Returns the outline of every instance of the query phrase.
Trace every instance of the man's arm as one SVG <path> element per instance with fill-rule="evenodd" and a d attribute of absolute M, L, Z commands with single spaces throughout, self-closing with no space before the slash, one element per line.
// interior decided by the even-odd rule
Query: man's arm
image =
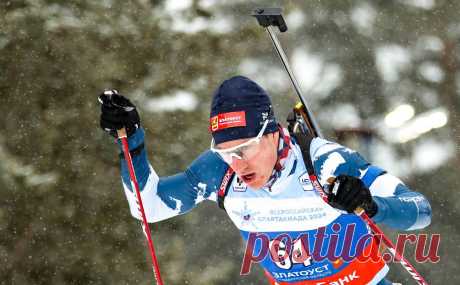
<path fill-rule="evenodd" d="M 369 189 L 373 200 L 377 206 L 377 212 L 373 218 L 375 222 L 382 223 L 396 229 L 406 230 L 410 230 L 423 228 L 429 225 L 431 221 L 431 208 L 427 199 L 421 194 L 411 190 L 400 180 L 382 169 L 371 165 L 356 152 L 355 152 L 338 144 L 317 138 L 312 141 L 310 152 L 314 162 L 315 171 L 318 173 L 321 185 L 326 185 L 329 177 L 337 177 L 340 175 L 347 175 L 359 178 L 363 181 L 365 186 Z"/>
<path fill-rule="evenodd" d="M 124 128 L 127 134 L 129 147 L 142 198 L 145 213 L 149 222 L 154 222 L 166 219 L 187 212 L 204 199 L 216 200 L 216 190 L 228 166 L 214 154 L 209 151 L 202 154 L 188 167 L 186 171 L 170 177 L 160 178 L 158 176 L 148 161 L 144 143 L 145 134 L 140 124 L 140 117 L 134 104 L 126 97 L 120 94 L 115 90 L 106 90 L 97 98 L 101 104 L 100 127 L 114 138 L 118 137 L 117 130 Z M 121 143 L 119 140 L 120 148 L 121 170 L 123 185 L 132 215 L 139 219 L 137 200 L 132 189 L 128 168 L 123 156 Z"/>
<path fill-rule="evenodd" d="M 167 219 L 171 217 L 186 213 L 196 206 L 197 204 L 206 199 L 216 201 L 216 192 L 225 173 L 228 167 L 223 161 L 210 151 L 205 152 L 198 157 L 185 171 L 169 177 L 159 177 L 149 162 L 144 145 L 144 139 L 145 133 L 141 127 L 128 139 L 130 150 L 133 154 L 132 158 L 134 167 L 141 192 L 144 208 L 148 222 L 155 222 Z M 126 197 L 128 201 L 131 213 L 135 217 L 140 219 L 136 200 L 132 190 L 127 165 L 124 159 L 121 159 L 121 174 Z"/>
<path fill-rule="evenodd" d="M 378 207 L 377 213 L 372 219 L 378 223 L 383 223 L 393 228 L 408 230 L 412 230 L 424 228 L 431 223 L 431 206 L 427 199 L 421 194 L 411 190 L 398 178 L 389 174 L 383 174 L 375 179 L 369 188 Z"/>

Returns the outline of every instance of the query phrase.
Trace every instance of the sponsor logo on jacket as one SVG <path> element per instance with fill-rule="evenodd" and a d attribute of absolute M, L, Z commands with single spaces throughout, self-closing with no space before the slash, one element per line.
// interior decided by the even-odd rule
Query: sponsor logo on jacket
<path fill-rule="evenodd" d="M 237 178 L 236 183 L 234 183 L 233 188 L 234 191 L 237 192 L 245 192 L 247 190 L 247 186 L 245 182 L 244 184 L 244 181 L 238 177 Z"/>
<path fill-rule="evenodd" d="M 299 176 L 299 181 L 301 185 L 305 192 L 306 191 L 311 191 L 313 190 L 313 186 L 310 180 L 309 176 L 307 172 L 306 172 Z"/>
<path fill-rule="evenodd" d="M 353 271 L 353 272 L 343 277 L 339 278 L 336 280 L 328 282 L 319 282 L 315 284 L 318 285 L 335 285 L 354 284 L 358 284 L 353 281 L 359 279 L 359 276 L 358 276 L 356 271 Z"/>

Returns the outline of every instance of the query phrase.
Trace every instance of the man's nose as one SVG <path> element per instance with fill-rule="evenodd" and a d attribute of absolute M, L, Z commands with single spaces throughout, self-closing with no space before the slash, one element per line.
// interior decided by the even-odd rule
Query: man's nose
<path fill-rule="evenodd" d="M 232 159 L 231 167 L 234 171 L 238 172 L 245 169 L 247 167 L 247 163 L 244 159 L 240 159 L 236 157 L 233 156 Z"/>

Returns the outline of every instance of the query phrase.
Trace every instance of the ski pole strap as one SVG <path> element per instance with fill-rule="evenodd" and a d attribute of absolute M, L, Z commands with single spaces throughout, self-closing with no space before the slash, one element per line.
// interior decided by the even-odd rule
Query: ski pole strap
<path fill-rule="evenodd" d="M 229 187 L 233 178 L 234 174 L 234 170 L 230 167 L 229 167 L 226 172 L 223 178 L 220 186 L 218 190 L 218 194 L 217 196 L 219 209 L 220 208 L 224 210 L 225 210 L 224 204 L 225 196 L 227 195 Z"/>
<path fill-rule="evenodd" d="M 311 182 L 313 186 L 317 192 L 325 202 L 328 202 L 328 197 L 319 181 L 316 176 L 313 164 L 310 153 L 310 149 L 311 143 L 314 137 L 310 134 L 306 133 L 292 133 L 291 134 L 295 139 L 298 144 L 299 144 L 303 159 Z"/>
<path fill-rule="evenodd" d="M 135 148 L 131 150 L 130 151 L 131 158 L 132 157 L 142 154 L 141 153 L 144 148 L 144 143 L 141 143 L 140 145 Z M 119 154 L 119 158 L 121 159 L 125 159 L 124 154 L 123 152 Z"/>
<path fill-rule="evenodd" d="M 298 144 L 299 144 L 303 159 L 309 176 L 315 175 L 315 172 L 313 164 L 310 153 L 310 146 L 312 141 L 314 137 L 312 135 L 303 133 L 291 133 L 291 136 L 293 136 Z"/>

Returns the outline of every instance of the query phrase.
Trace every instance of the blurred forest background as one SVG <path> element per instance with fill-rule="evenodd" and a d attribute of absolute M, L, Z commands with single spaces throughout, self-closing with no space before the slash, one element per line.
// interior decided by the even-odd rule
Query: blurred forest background
<path fill-rule="evenodd" d="M 120 182 L 117 149 L 112 139 L 99 129 L 99 107 L 97 96 L 104 88 L 115 88 L 132 99 L 139 108 L 150 160 L 160 175 L 170 175 L 182 170 L 200 153 L 209 146 L 210 138 L 207 127 L 211 94 L 221 81 L 235 74 L 247 75 L 266 88 L 272 96 L 280 121 L 297 100 L 267 35 L 250 14 L 253 7 L 282 6 L 289 31 L 279 36 L 319 123 L 327 137 L 359 149 L 371 161 L 398 175 L 414 189 L 428 196 L 433 208 L 433 224 L 419 233 L 441 233 L 440 262 L 415 265 L 431 284 L 458 284 L 460 200 L 458 196 L 460 156 L 460 1 L 449 0 L 299 1 L 136 0 L 128 1 L 1 0 L 0 5 L 0 278 L 0 284 L 153 284 L 150 262 L 139 223 L 130 216 Z M 205 203 L 187 215 L 152 225 L 153 236 L 165 284 L 266 284 L 262 272 L 256 265 L 249 276 L 238 276 L 244 247 L 237 230 L 214 203 Z M 415 284 L 397 264 L 392 264 L 389 277 L 395 282 Z M 406 251 L 412 259 L 413 246 Z M 384 229 L 394 237 L 395 231 Z"/>

